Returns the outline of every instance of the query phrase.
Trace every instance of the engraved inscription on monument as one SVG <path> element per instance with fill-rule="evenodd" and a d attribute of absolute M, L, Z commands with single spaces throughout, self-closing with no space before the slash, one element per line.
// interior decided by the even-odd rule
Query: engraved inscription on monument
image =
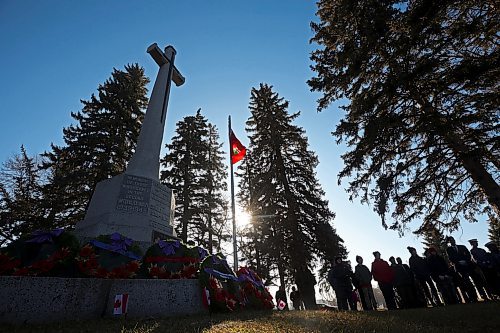
<path fill-rule="evenodd" d="M 152 185 L 152 180 L 150 179 L 125 174 L 116 205 L 116 210 L 144 215 L 148 215 L 149 201 Z"/>
<path fill-rule="evenodd" d="M 150 215 L 154 220 L 159 221 L 169 221 L 170 208 L 168 205 L 169 201 L 170 203 L 171 191 L 160 183 L 154 182 L 151 191 L 151 195 L 149 204 L 150 206 Z"/>

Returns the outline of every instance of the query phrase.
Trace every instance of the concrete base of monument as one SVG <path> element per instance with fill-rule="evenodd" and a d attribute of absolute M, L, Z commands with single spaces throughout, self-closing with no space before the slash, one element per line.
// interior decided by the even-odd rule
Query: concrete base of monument
<path fill-rule="evenodd" d="M 165 239 L 175 235 L 172 225 L 175 203 L 174 196 L 171 189 L 156 180 L 124 173 L 98 183 L 94 192 L 84 220 L 77 223 L 75 227 L 75 234 L 81 238 L 94 238 L 100 235 L 110 234 L 117 232 L 136 241 L 152 244 L 158 239 Z"/>
<path fill-rule="evenodd" d="M 61 321 L 96 319 L 103 317 L 113 317 L 115 295 L 128 293 L 128 316 L 138 318 L 163 317 L 209 313 L 202 303 L 202 292 L 197 279 L 191 280 L 186 279 L 172 280 L 142 279 L 122 279 L 70 278 L 42 277 L 16 277 L 6 276 L 0 278 L 0 322 L 14 324 L 37 323 L 45 323 Z"/>

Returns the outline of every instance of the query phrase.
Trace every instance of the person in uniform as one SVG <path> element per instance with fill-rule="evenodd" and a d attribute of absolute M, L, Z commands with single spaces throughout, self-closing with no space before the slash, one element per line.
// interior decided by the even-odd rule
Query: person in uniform
<path fill-rule="evenodd" d="M 411 255 L 409 259 L 409 264 L 420 287 L 424 292 L 425 296 L 429 302 L 433 306 L 438 306 L 443 305 L 441 301 L 437 290 L 431 277 L 431 273 L 426 260 L 418 255 L 416 249 L 412 247 L 408 246 L 407 248 Z"/>
<path fill-rule="evenodd" d="M 454 266 L 458 276 L 459 287 L 466 302 L 477 302 L 478 300 L 477 294 L 474 286 L 471 280 L 471 276 L 473 268 L 472 258 L 470 253 L 468 249 L 463 245 L 457 245 L 455 239 L 451 236 L 447 237 L 448 246 L 446 250 L 449 259 Z"/>

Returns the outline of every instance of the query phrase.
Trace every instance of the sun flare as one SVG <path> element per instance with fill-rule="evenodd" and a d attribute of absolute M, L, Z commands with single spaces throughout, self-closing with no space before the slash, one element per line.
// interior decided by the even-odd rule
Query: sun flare
<path fill-rule="evenodd" d="M 235 215 L 237 226 L 240 228 L 244 228 L 250 225 L 251 221 L 251 215 L 247 212 L 243 210 L 237 210 L 236 213 L 236 217 Z"/>

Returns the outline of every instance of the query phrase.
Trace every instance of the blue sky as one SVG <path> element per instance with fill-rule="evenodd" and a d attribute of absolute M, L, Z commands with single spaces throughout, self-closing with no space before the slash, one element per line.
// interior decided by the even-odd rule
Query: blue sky
<path fill-rule="evenodd" d="M 297 123 L 306 130 L 311 148 L 319 155 L 318 177 L 337 216 L 334 225 L 349 251 L 352 262 L 358 253 L 370 264 L 373 250 L 379 250 L 385 259 L 392 255 L 402 257 L 405 262 L 409 255 L 405 247 L 411 245 L 421 250 L 420 240 L 410 233 L 400 239 L 396 232 L 383 230 L 378 217 L 371 208 L 349 200 L 343 188 L 337 185 L 337 174 L 342 167 L 340 155 L 346 148 L 336 145 L 330 133 L 342 115 L 336 104 L 321 113 L 316 112 L 316 99 L 320 96 L 310 92 L 306 82 L 311 76 L 309 54 L 316 46 L 308 44 L 312 34 L 308 24 L 315 19 L 315 2 L 303 0 L 273 1 L 95 1 L 28 1 L 0 0 L 0 35 L 2 74 L 0 78 L 0 109 L 2 122 L 0 126 L 0 161 L 4 161 L 24 144 L 31 155 L 49 149 L 51 142 L 62 144 L 62 128 L 73 123 L 69 112 L 81 110 L 80 99 L 87 99 L 110 74 L 113 67 L 122 68 L 125 64 L 137 62 L 144 67 L 148 76 L 154 81 L 158 67 L 145 50 L 154 41 L 161 47 L 171 44 L 177 49 L 176 65 L 186 78 L 185 86 L 172 88 L 164 138 L 164 142 L 172 137 L 177 121 L 201 107 L 204 115 L 218 127 L 227 147 L 227 117 L 231 114 L 234 131 L 244 144 L 248 143 L 244 130 L 244 123 L 249 115 L 248 108 L 250 89 L 262 82 L 271 84 L 280 95 L 290 101 L 289 112 L 302 111 Z M 462 229 L 453 234 L 459 243 L 465 243 L 470 238 L 478 238 L 481 245 L 487 241 L 487 225 L 483 223 L 463 225 Z"/>

